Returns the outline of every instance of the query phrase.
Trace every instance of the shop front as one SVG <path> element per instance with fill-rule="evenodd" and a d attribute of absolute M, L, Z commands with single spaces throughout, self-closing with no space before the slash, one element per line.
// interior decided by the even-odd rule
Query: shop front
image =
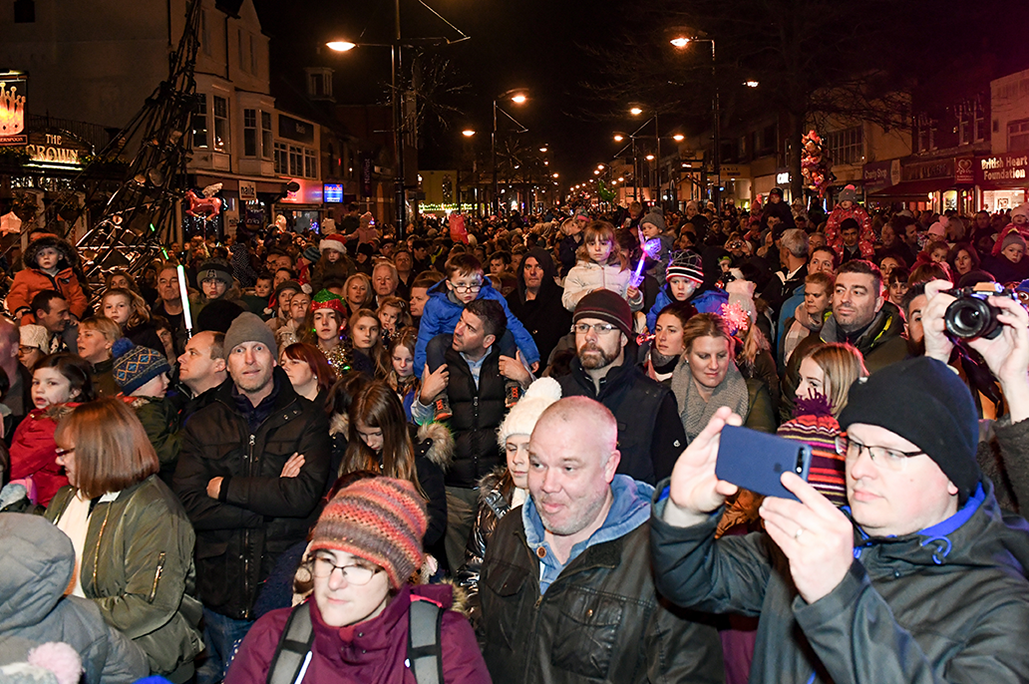
<path fill-rule="evenodd" d="M 913 158 L 898 160 L 900 164 L 900 180 L 873 192 L 865 192 L 869 202 L 880 204 L 899 204 L 909 209 L 926 210 L 940 212 L 954 210 L 965 215 L 973 212 L 976 205 L 974 158 L 969 157 L 949 157 L 927 160 Z M 870 171 L 876 177 L 881 174 L 874 165 Z M 891 164 L 891 181 L 896 178 Z"/>
<path fill-rule="evenodd" d="M 981 190 L 981 208 L 991 212 L 1006 211 L 1029 201 L 1029 152 L 1005 153 L 976 159 L 976 181 Z"/>
<path fill-rule="evenodd" d="M 283 182 L 290 186 L 294 184 L 298 187 L 295 191 L 288 188 L 285 195 L 278 200 L 275 206 L 276 215 L 280 214 L 286 217 L 288 223 L 295 232 L 304 232 L 309 230 L 318 231 L 322 221 L 323 199 L 325 187 L 322 182 L 297 178 Z"/>

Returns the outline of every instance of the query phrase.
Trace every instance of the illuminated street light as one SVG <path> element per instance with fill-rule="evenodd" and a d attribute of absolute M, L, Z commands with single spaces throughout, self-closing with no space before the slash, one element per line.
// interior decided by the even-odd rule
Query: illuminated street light
<path fill-rule="evenodd" d="M 615 134 L 613 137 L 614 141 L 619 142 L 623 141 L 624 140 L 624 136 L 620 134 Z"/>
<path fill-rule="evenodd" d="M 548 147 L 544 146 L 543 146 L 539 148 L 540 153 L 544 153 L 548 152 Z"/>
<path fill-rule="evenodd" d="M 599 170 L 603 170 L 605 169 L 605 165 L 601 163 L 602 164 L 598 164 L 597 169 Z"/>
<path fill-rule="evenodd" d="M 744 86 L 751 88 L 757 88 L 759 85 L 759 81 L 755 80 L 748 80 L 743 83 Z"/>
<path fill-rule="evenodd" d="M 624 182 L 624 177 L 618 177 L 617 181 L 618 180 L 620 182 Z"/>
<path fill-rule="evenodd" d="M 673 134 L 673 139 L 678 142 L 680 142 L 684 140 L 685 136 L 682 134 L 675 134 L 674 136 Z"/>
<path fill-rule="evenodd" d="M 349 41 L 342 40 L 338 41 L 332 41 L 325 44 L 330 49 L 337 52 L 343 52 L 351 50 L 355 48 L 356 44 Z"/>
<path fill-rule="evenodd" d="M 594 170 L 594 175 L 595 175 L 599 176 L 600 172 L 599 170 Z"/>
<path fill-rule="evenodd" d="M 467 129 L 462 131 L 462 135 L 465 137 L 471 137 L 475 135 L 476 131 L 469 129 Z"/>
<path fill-rule="evenodd" d="M 557 178 L 559 178 L 559 174 L 558 173 L 554 173 L 553 175 L 552 173 L 552 177 L 556 179 Z"/>
<path fill-rule="evenodd" d="M 653 154 L 649 154 L 645 157 L 647 161 L 653 161 L 655 157 L 654 156 Z"/>
<path fill-rule="evenodd" d="M 634 107 L 633 107 L 629 110 L 632 115 L 637 116 L 643 113 L 643 111 L 640 107 L 636 106 Z"/>
<path fill-rule="evenodd" d="M 511 101 L 517 104 L 522 104 L 528 100 L 527 96 L 523 93 L 517 93 L 511 97 Z"/>
<path fill-rule="evenodd" d="M 670 43 L 677 48 L 684 48 L 688 45 L 691 40 L 691 38 L 683 36 L 676 36 L 670 40 Z"/>

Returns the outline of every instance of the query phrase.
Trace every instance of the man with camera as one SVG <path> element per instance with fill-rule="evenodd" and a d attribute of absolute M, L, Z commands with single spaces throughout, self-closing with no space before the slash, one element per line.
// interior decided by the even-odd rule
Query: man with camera
<path fill-rule="evenodd" d="M 658 485 L 651 523 L 651 545 L 658 590 L 673 602 L 702 611 L 760 616 L 750 682 L 820 682 L 1020 682 L 1029 668 L 1029 580 L 1029 526 L 1021 518 L 1003 518 L 989 481 L 983 479 L 974 460 L 979 427 L 971 395 L 956 374 L 938 359 L 922 357 L 899 362 L 852 385 L 840 422 L 850 438 L 845 447 L 848 508 L 839 509 L 793 472 L 782 473 L 779 482 L 799 499 L 767 497 L 759 510 L 766 529 L 749 535 L 713 538 L 722 507 L 738 487 L 715 476 L 722 427 L 741 424 L 741 418 L 722 407 L 681 456 L 669 480 Z"/>
<path fill-rule="evenodd" d="M 957 339 L 980 354 L 1000 386 L 1007 414 L 996 421 L 984 422 L 983 439 L 979 445 L 977 460 L 982 470 L 996 486 L 996 497 L 1001 507 L 1024 515 L 1023 505 L 1029 509 L 1029 465 L 1024 457 L 1029 451 L 1029 325 L 1029 313 L 1007 290 L 985 297 L 982 289 L 975 296 L 966 292 L 959 302 L 947 281 L 937 280 L 926 284 L 920 320 L 908 323 L 919 327 L 926 356 L 948 363 Z M 917 296 L 909 307 L 912 311 L 919 302 Z"/>

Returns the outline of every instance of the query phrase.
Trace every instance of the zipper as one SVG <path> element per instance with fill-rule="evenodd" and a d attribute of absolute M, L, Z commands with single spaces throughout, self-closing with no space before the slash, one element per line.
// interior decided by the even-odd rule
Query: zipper
<path fill-rule="evenodd" d="M 155 600 L 158 584 L 163 573 L 166 561 L 166 552 L 162 551 L 159 556 L 158 564 L 156 570 L 154 578 L 148 600 L 151 604 Z"/>
<path fill-rule="evenodd" d="M 111 508 L 111 502 L 107 502 L 105 510 L 105 514 L 97 539 L 94 556 L 92 578 L 93 587 L 96 588 L 97 584 L 97 571 L 99 560 L 99 554 L 102 543 L 102 538 L 105 532 Z"/>

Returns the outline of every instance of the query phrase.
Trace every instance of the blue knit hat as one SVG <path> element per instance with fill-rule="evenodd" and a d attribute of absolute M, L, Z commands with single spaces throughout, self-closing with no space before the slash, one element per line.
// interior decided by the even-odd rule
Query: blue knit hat
<path fill-rule="evenodd" d="M 171 368 L 164 355 L 148 347 L 134 345 L 128 338 L 121 338 L 114 345 L 112 351 L 116 356 L 113 368 L 114 379 L 125 395 L 129 395 L 160 374 L 170 372 Z"/>

